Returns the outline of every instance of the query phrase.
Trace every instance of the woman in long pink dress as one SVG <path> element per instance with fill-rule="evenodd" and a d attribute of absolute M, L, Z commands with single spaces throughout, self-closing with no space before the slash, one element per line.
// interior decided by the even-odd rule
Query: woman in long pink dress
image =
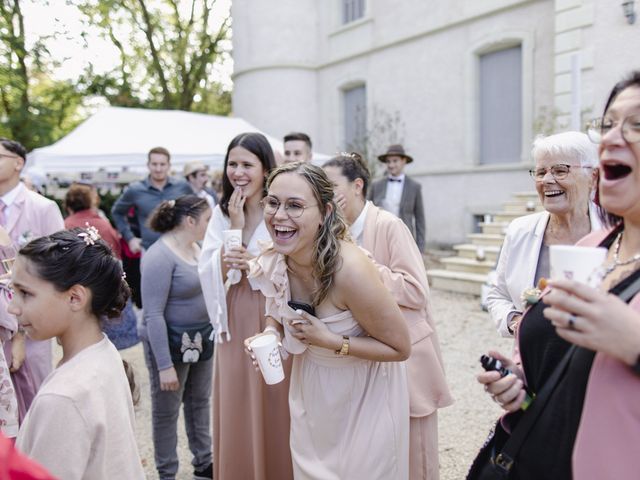
<path fill-rule="evenodd" d="M 293 478 L 289 449 L 289 435 L 288 380 L 277 385 L 269 386 L 254 372 L 244 353 L 243 339 L 265 328 L 265 300 L 260 291 L 252 288 L 247 279 L 248 261 L 259 253 L 258 242 L 269 240 L 260 205 L 264 190 L 265 177 L 275 165 L 272 150 L 266 138 L 258 133 L 246 133 L 238 136 L 231 141 L 225 158 L 222 199 L 213 212 L 204 241 L 199 267 L 200 278 L 209 316 L 214 325 L 217 340 L 214 365 L 213 412 L 214 478 L 218 480 L 286 480 Z M 224 245 L 224 231 L 230 229 L 242 230 L 242 245 L 227 250 Z M 289 371 L 291 365 L 290 361 L 284 364 Z"/>

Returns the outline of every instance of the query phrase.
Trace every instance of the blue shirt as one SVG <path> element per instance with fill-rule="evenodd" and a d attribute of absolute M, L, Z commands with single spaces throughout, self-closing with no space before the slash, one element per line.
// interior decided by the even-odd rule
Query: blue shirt
<path fill-rule="evenodd" d="M 193 190 L 186 181 L 170 177 L 161 191 L 150 183 L 149 178 L 134 182 L 128 186 L 118 200 L 114 203 L 111 213 L 117 228 L 127 242 L 135 236 L 131 230 L 127 217 L 130 208 L 134 207 L 141 233 L 142 247 L 147 250 L 161 235 L 147 227 L 147 220 L 152 211 L 164 200 L 172 200 L 184 195 L 193 194 Z"/>

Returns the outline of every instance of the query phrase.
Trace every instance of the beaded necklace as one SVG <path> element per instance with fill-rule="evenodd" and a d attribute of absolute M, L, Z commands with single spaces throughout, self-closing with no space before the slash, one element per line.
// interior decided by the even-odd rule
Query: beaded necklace
<path fill-rule="evenodd" d="M 635 254 L 634 256 L 629 259 L 625 261 L 619 261 L 619 253 L 621 242 L 622 234 L 622 230 L 617 236 L 614 242 L 614 249 L 613 259 L 612 263 L 605 267 L 603 265 L 601 274 L 603 279 L 608 275 L 614 271 L 617 267 L 624 266 L 628 265 L 635 262 L 640 261 L 640 253 Z"/>

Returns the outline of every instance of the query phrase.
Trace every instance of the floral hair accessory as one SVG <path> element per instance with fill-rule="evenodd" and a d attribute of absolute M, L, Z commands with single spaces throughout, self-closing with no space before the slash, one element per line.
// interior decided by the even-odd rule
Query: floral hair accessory
<path fill-rule="evenodd" d="M 94 226 L 90 226 L 87 221 L 85 231 L 78 234 L 78 237 L 82 238 L 86 245 L 90 246 L 91 245 L 95 245 L 95 242 L 101 239 L 98 230 Z"/>
<path fill-rule="evenodd" d="M 172 208 L 174 207 L 176 202 L 172 199 L 173 200 L 168 200 L 167 203 L 171 209 Z"/>
<path fill-rule="evenodd" d="M 340 152 L 339 151 L 338 156 L 345 157 L 349 158 L 353 160 L 357 160 L 360 157 L 359 154 L 358 154 L 354 152 Z"/>
<path fill-rule="evenodd" d="M 121 275 L 121 279 L 124 280 L 126 280 L 127 276 L 125 271 L 123 271 Z"/>

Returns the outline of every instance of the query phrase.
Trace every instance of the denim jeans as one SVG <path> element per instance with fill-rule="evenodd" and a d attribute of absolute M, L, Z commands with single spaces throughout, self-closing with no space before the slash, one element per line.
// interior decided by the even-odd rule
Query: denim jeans
<path fill-rule="evenodd" d="M 177 439 L 177 423 L 180 406 L 184 402 L 184 412 L 185 426 L 190 450 L 193 456 L 192 464 L 195 470 L 205 469 L 212 462 L 212 449 L 210 425 L 211 408 L 210 407 L 213 359 L 192 364 L 177 363 L 173 366 L 176 370 L 180 385 L 177 391 L 160 391 L 159 373 L 148 340 L 143 342 L 146 363 L 149 371 L 152 406 L 152 426 L 156 466 L 160 480 L 174 480 L 178 470 Z"/>

